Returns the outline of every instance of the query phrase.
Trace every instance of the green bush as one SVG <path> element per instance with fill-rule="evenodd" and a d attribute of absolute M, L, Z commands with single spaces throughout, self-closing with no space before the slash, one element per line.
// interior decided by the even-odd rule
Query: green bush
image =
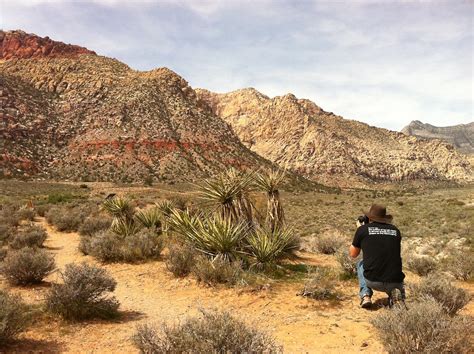
<path fill-rule="evenodd" d="M 19 250 L 8 253 L 4 260 L 0 269 L 2 273 L 11 284 L 21 285 L 39 283 L 55 269 L 55 264 L 54 257 L 44 250 L 40 249 L 26 247 Z"/>
<path fill-rule="evenodd" d="M 327 230 L 316 237 L 312 238 L 310 246 L 312 251 L 316 250 L 323 254 L 332 254 L 336 253 L 338 249 L 339 249 L 348 243 L 346 239 L 344 238 L 343 234 L 335 230 Z"/>
<path fill-rule="evenodd" d="M 19 249 L 25 247 L 42 247 L 44 242 L 47 238 L 47 233 L 45 229 L 41 226 L 31 225 L 15 234 L 11 239 L 10 243 L 10 247 L 14 249 Z"/>
<path fill-rule="evenodd" d="M 468 353 L 471 351 L 468 344 L 471 339 L 470 337 L 474 328 L 472 319 L 456 316 L 450 317 L 436 301 L 428 299 L 423 302 L 413 303 L 406 310 L 404 307 L 398 306 L 390 310 L 384 310 L 373 319 L 372 323 L 375 327 L 386 349 L 390 353 Z"/>
<path fill-rule="evenodd" d="M 0 345 L 4 344 L 14 339 L 17 335 L 25 330 L 29 323 L 31 318 L 28 307 L 24 304 L 19 296 L 8 294 L 5 290 L 0 290 Z"/>
<path fill-rule="evenodd" d="M 139 326 L 132 340 L 141 353 L 196 353 L 282 353 L 282 348 L 276 344 L 273 338 L 235 318 L 227 312 L 203 312 L 202 318 L 190 318 L 180 325 L 171 327 L 164 324 L 160 330 L 146 324 Z"/>
<path fill-rule="evenodd" d="M 112 318 L 118 315 L 119 302 L 113 297 L 107 295 L 116 289 L 116 281 L 109 275 L 105 269 L 91 266 L 84 263 L 79 265 L 73 264 L 66 265 L 64 272 L 61 273 L 63 284 L 53 284 L 51 289 L 46 298 L 46 306 L 48 310 L 69 320 L 82 320 L 92 318 Z"/>
<path fill-rule="evenodd" d="M 73 201 L 76 197 L 72 194 L 70 193 L 60 192 L 56 192 L 48 195 L 47 199 L 47 203 L 50 204 L 56 204 L 69 202 Z"/>
<path fill-rule="evenodd" d="M 166 267 L 174 276 L 179 277 L 184 277 L 190 273 L 195 263 L 195 255 L 196 251 L 188 245 L 182 243 L 174 242 L 175 243 L 170 243 L 168 247 L 169 251 L 168 256 L 166 262 Z"/>
<path fill-rule="evenodd" d="M 90 215 L 92 211 L 92 207 L 88 205 L 84 205 L 80 206 L 56 206 L 51 208 L 46 214 L 46 218 L 48 222 L 56 227 L 58 231 L 67 232 L 73 232 L 78 230 L 84 220 Z"/>
<path fill-rule="evenodd" d="M 460 310 L 470 301 L 470 296 L 468 292 L 463 289 L 455 287 L 447 278 L 440 274 L 430 274 L 419 283 L 419 284 L 411 286 L 412 296 L 421 300 L 422 300 L 428 297 L 433 299 L 438 302 L 447 313 L 451 315 L 455 315 Z"/>

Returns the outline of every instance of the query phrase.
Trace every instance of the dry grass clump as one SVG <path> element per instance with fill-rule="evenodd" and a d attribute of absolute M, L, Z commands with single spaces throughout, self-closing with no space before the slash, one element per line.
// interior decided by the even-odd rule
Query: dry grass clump
<path fill-rule="evenodd" d="M 305 283 L 304 288 L 300 294 L 302 296 L 308 297 L 319 300 L 331 299 L 335 299 L 339 298 L 339 294 L 336 290 L 337 281 L 335 276 L 329 270 L 322 268 L 316 268 L 311 274 L 311 279 Z"/>
<path fill-rule="evenodd" d="M 441 305 L 431 298 L 424 301 L 411 304 L 407 309 L 401 306 L 397 306 L 390 310 L 386 310 L 377 315 L 372 321 L 387 351 L 391 353 L 412 353 L 416 352 L 431 353 L 470 353 L 470 337 L 473 330 L 473 322 L 471 318 L 456 316 L 453 317 L 447 314 Z"/>
<path fill-rule="evenodd" d="M 7 242 L 13 233 L 15 229 L 9 225 L 4 224 L 0 224 L 0 245 L 7 243 Z"/>
<path fill-rule="evenodd" d="M 412 254 L 408 254 L 406 261 L 406 265 L 409 270 L 421 276 L 425 276 L 432 272 L 434 272 L 437 268 L 438 264 L 436 260 L 429 256 L 417 256 Z"/>
<path fill-rule="evenodd" d="M 310 241 L 308 246 L 310 251 L 317 251 L 323 254 L 333 254 L 337 252 L 337 250 L 349 243 L 341 232 L 335 229 L 328 229 L 316 237 L 312 237 Z"/>
<path fill-rule="evenodd" d="M 146 324 L 138 327 L 136 332 L 132 339 L 136 347 L 143 353 L 258 353 L 282 353 L 282 348 L 276 344 L 272 337 L 254 328 L 250 327 L 243 322 L 231 316 L 228 312 L 202 311 L 202 318 L 189 318 L 182 324 L 175 326 L 169 326 L 165 324 L 158 328 Z"/>
<path fill-rule="evenodd" d="M 166 267 L 174 276 L 179 277 L 184 277 L 190 273 L 195 263 L 195 250 L 190 246 L 186 244 L 178 242 L 173 242 L 168 245 L 168 256 L 166 262 Z"/>
<path fill-rule="evenodd" d="M 245 275 L 241 263 L 236 261 L 230 262 L 221 258 L 216 258 L 213 260 L 203 256 L 199 256 L 196 260 L 192 270 L 193 275 L 197 278 L 197 280 L 208 285 L 222 284 L 233 285 L 240 283 L 245 283 Z"/>
<path fill-rule="evenodd" d="M 29 310 L 26 304 L 24 304 L 20 297 L 16 295 L 11 295 L 4 290 L 0 290 L 0 345 L 4 344 L 12 340 L 20 333 L 25 330 L 28 325 L 31 318 Z"/>
<path fill-rule="evenodd" d="M 336 259 L 340 265 L 342 272 L 342 277 L 345 278 L 353 278 L 357 277 L 357 261 L 356 259 L 352 259 L 349 255 L 348 249 L 345 247 L 341 247 L 336 253 Z"/>
<path fill-rule="evenodd" d="M 84 264 L 70 264 L 66 265 L 64 272 L 61 273 L 63 284 L 54 284 L 47 296 L 46 301 L 46 306 L 48 310 L 69 320 L 82 320 L 92 318 L 112 318 L 118 315 L 119 301 L 114 297 L 107 295 L 116 289 L 116 281 L 109 275 L 105 269 Z"/>
<path fill-rule="evenodd" d="M 0 209 L 0 225 L 6 225 L 10 227 L 15 227 L 19 226 L 21 220 L 22 220 L 20 216 L 17 212 L 18 208 L 13 205 L 2 205 Z"/>
<path fill-rule="evenodd" d="M 10 283 L 20 285 L 40 283 L 48 275 L 55 269 L 55 264 L 54 257 L 46 251 L 41 249 L 25 247 L 19 250 L 10 252 L 6 256 L 0 269 L 2 273 Z"/>
<path fill-rule="evenodd" d="M 14 249 L 19 249 L 25 247 L 42 247 L 44 242 L 47 237 L 47 233 L 45 229 L 41 226 L 33 225 L 29 225 L 29 226 L 15 234 L 11 238 L 10 243 L 10 247 Z"/>
<path fill-rule="evenodd" d="M 91 236 L 96 233 L 100 231 L 106 230 L 110 227 L 112 223 L 112 219 L 105 215 L 89 215 L 79 227 L 78 232 L 82 235 L 86 235 Z"/>
<path fill-rule="evenodd" d="M 456 279 L 466 281 L 474 279 L 474 261 L 473 252 L 474 250 L 471 248 L 467 249 L 453 250 L 449 256 L 444 260 L 444 264 L 446 268 Z"/>
<path fill-rule="evenodd" d="M 432 298 L 441 305 L 444 310 L 450 315 L 454 315 L 466 305 L 470 300 L 470 296 L 468 292 L 463 289 L 458 288 L 451 283 L 449 279 L 440 274 L 430 274 L 419 283 L 419 284 L 411 286 L 412 296 L 418 299 L 423 300 L 427 298 Z"/>
<path fill-rule="evenodd" d="M 118 235 L 110 230 L 100 231 L 92 236 L 83 235 L 79 245 L 79 249 L 82 253 L 91 255 L 105 262 L 135 262 L 150 259 L 158 259 L 164 247 L 163 242 L 163 238 L 152 229 L 142 229 L 134 234 L 126 237 Z"/>

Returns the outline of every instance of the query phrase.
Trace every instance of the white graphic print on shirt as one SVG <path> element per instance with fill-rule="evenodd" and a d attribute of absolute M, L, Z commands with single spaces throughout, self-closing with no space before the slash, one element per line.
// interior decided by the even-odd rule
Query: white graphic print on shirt
<path fill-rule="evenodd" d="M 397 236 L 397 231 L 392 229 L 382 229 L 378 227 L 368 227 L 368 234 L 371 235 L 382 235 Z"/>

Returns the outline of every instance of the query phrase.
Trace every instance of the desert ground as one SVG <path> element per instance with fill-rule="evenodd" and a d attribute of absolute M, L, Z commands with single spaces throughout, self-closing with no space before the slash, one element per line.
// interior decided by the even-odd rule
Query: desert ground
<path fill-rule="evenodd" d="M 386 352 L 369 320 L 382 311 L 386 311 L 385 294 L 375 293 L 375 307 L 371 311 L 359 308 L 357 279 L 337 279 L 337 299 L 319 300 L 299 296 L 314 267 L 321 267 L 338 271 L 339 265 L 334 255 L 321 254 L 311 248 L 311 240 L 324 233 L 335 234 L 346 239 L 348 247 L 355 228 L 355 218 L 375 201 L 387 204 L 389 212 L 394 215 L 394 222 L 402 231 L 404 247 L 440 259 L 440 255 L 452 246 L 453 239 L 472 247 L 474 218 L 474 187 L 429 188 L 425 187 L 403 188 L 392 186 L 378 190 L 300 190 L 291 187 L 283 191 L 281 197 L 288 221 L 302 238 L 302 248 L 293 259 L 283 261 L 280 272 L 262 275 L 258 284 L 228 286 L 224 285 L 209 286 L 199 282 L 191 276 L 176 279 L 166 268 L 167 249 L 159 259 L 138 263 L 102 263 L 91 256 L 85 256 L 78 249 L 80 238 L 79 232 L 60 232 L 43 217 L 36 215 L 32 223 L 45 227 L 48 235 L 43 247 L 53 254 L 59 271 L 68 263 L 85 262 L 105 267 L 118 283 L 114 294 L 120 302 L 120 316 L 114 320 L 90 320 L 78 322 L 68 322 L 41 310 L 41 305 L 52 283 L 60 282 L 58 270 L 51 274 L 39 285 L 12 286 L 0 275 L 0 288 L 17 294 L 39 311 L 34 323 L 14 341 L 3 348 L 0 352 L 61 352 L 78 353 L 139 352 L 130 339 L 139 323 L 178 323 L 190 316 L 199 316 L 199 309 L 222 309 L 269 334 L 289 353 Z M 145 186 L 104 183 L 58 183 L 1 181 L 0 203 L 31 203 L 35 205 L 45 204 L 54 199 L 51 195 L 67 196 L 56 204 L 99 202 L 110 193 L 127 196 L 140 205 L 146 205 L 160 199 L 178 197 L 195 202 L 194 187 L 189 185 L 163 185 Z M 454 284 L 474 295 L 474 282 L 456 280 Z M 406 283 L 417 283 L 421 277 L 405 268 Z M 464 315 L 474 316 L 474 307 L 472 300 L 460 313 Z"/>

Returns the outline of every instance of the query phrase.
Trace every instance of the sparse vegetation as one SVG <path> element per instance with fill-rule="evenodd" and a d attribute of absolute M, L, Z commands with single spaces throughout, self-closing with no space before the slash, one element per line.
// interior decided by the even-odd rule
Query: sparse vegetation
<path fill-rule="evenodd" d="M 337 278 L 331 272 L 326 269 L 322 268 L 317 268 L 309 275 L 311 276 L 310 280 L 306 282 L 302 291 L 300 295 L 318 300 L 332 299 L 336 299 L 339 297 L 339 293 L 336 290 Z"/>
<path fill-rule="evenodd" d="M 418 256 L 411 254 L 407 258 L 405 263 L 408 269 L 417 274 L 421 276 L 425 276 L 437 269 L 437 263 L 432 257 L 426 256 Z"/>
<path fill-rule="evenodd" d="M 317 251 L 324 254 L 332 254 L 336 253 L 338 249 L 349 244 L 348 240 L 344 236 L 341 232 L 335 229 L 328 229 L 319 235 L 311 238 L 308 246 L 311 251 Z"/>
<path fill-rule="evenodd" d="M 195 263 L 195 253 L 194 249 L 190 246 L 186 244 L 179 242 L 174 242 L 169 244 L 168 248 L 169 252 L 166 262 L 166 266 L 169 271 L 173 273 L 174 276 L 179 277 L 184 277 L 190 273 Z"/>
<path fill-rule="evenodd" d="M 110 227 L 112 223 L 112 219 L 105 215 L 89 215 L 84 221 L 81 225 L 78 230 L 81 235 L 86 235 L 91 236 L 96 233 L 100 231 L 106 230 Z"/>
<path fill-rule="evenodd" d="M 282 353 L 282 348 L 276 344 L 273 338 L 249 326 L 232 316 L 228 312 L 202 311 L 202 318 L 190 318 L 180 325 L 174 326 L 162 325 L 159 329 L 149 325 L 140 325 L 133 337 L 133 342 L 142 353 L 161 353 L 170 352 L 183 353 L 187 352 L 210 353 Z"/>
<path fill-rule="evenodd" d="M 55 269 L 54 257 L 46 251 L 41 249 L 25 247 L 19 250 L 8 252 L 0 269 L 2 273 L 10 283 L 17 285 L 22 285 L 40 283 L 49 274 Z"/>
<path fill-rule="evenodd" d="M 468 303 L 470 299 L 469 293 L 463 289 L 455 287 L 446 277 L 441 274 L 431 274 L 424 278 L 423 278 L 419 284 L 411 286 L 412 296 L 421 300 L 428 298 L 432 298 L 441 305 L 444 310 L 450 315 L 454 315 Z"/>
<path fill-rule="evenodd" d="M 14 249 L 19 249 L 25 247 L 42 247 L 44 242 L 47 237 L 47 232 L 43 227 L 35 225 L 30 225 L 23 230 L 19 231 L 12 236 L 10 243 L 10 247 Z"/>
<path fill-rule="evenodd" d="M 116 285 L 116 281 L 109 275 L 105 269 L 84 264 L 70 264 L 66 265 L 65 269 L 61 274 L 63 284 L 54 284 L 47 296 L 46 301 L 46 306 L 48 310 L 69 320 L 82 320 L 92 318 L 112 318 L 118 315 L 119 302 L 113 297 L 108 295 L 115 290 Z"/>
<path fill-rule="evenodd" d="M 338 262 L 340 265 L 342 272 L 342 277 L 345 278 L 355 278 L 357 275 L 357 260 L 353 259 L 349 256 L 348 249 L 347 247 L 341 247 L 336 253 L 336 258 Z"/>
<path fill-rule="evenodd" d="M 440 304 L 431 299 L 426 299 L 425 301 L 411 304 L 406 310 L 404 307 L 396 307 L 391 310 L 386 310 L 376 316 L 372 321 L 386 349 L 391 353 L 411 353 L 415 352 L 434 353 L 470 353 L 469 338 L 473 330 L 473 321 L 469 318 L 456 316 L 452 317 L 445 312 Z"/>
<path fill-rule="evenodd" d="M 445 259 L 444 264 L 446 268 L 456 279 L 466 281 L 474 279 L 474 259 L 472 255 L 474 251 L 472 247 L 469 249 L 452 250 L 447 258 Z"/>
<path fill-rule="evenodd" d="M 91 214 L 93 207 L 89 205 L 81 205 L 77 206 L 71 205 L 65 205 L 63 206 L 55 206 L 49 209 L 45 215 L 48 222 L 56 227 L 58 231 L 67 232 L 71 232 L 78 231 L 83 221 Z"/>
<path fill-rule="evenodd" d="M 31 320 L 30 312 L 26 304 L 24 304 L 20 297 L 16 295 L 12 295 L 3 290 L 0 290 L 0 345 L 4 344 L 10 341 L 26 329 L 29 324 L 30 318 Z"/>
<path fill-rule="evenodd" d="M 203 256 L 201 256 L 196 259 L 194 266 L 192 268 L 192 273 L 194 274 L 198 281 L 202 282 L 208 285 L 225 284 L 229 285 L 244 284 L 245 282 L 245 276 L 240 262 L 230 262 L 221 258 L 217 258 L 213 260 Z"/>

